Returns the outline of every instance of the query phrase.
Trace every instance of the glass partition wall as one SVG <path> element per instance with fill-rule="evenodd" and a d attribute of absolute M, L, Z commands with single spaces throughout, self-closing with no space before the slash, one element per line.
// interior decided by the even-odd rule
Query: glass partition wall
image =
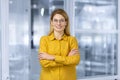
<path fill-rule="evenodd" d="M 29 45 L 30 47 L 29 40 L 29 10 L 30 6 L 29 8 L 30 3 L 29 0 L 9 0 L 9 66 L 10 76 L 10 80 L 29 80 L 29 61 L 30 49 Z"/>
<path fill-rule="evenodd" d="M 117 22 L 117 0 L 75 0 L 71 1 L 57 0 L 48 0 L 48 2 L 44 2 L 43 0 L 35 0 L 31 1 L 31 37 L 32 35 L 31 47 L 32 51 L 30 60 L 31 68 L 31 75 L 34 74 L 34 78 L 32 77 L 34 79 L 40 75 L 38 75 L 40 68 L 37 66 L 34 65 L 38 65 L 40 64 L 36 62 L 37 56 L 34 52 L 38 53 L 37 52 L 38 47 L 40 38 L 41 36 L 47 34 L 49 29 L 49 19 L 51 12 L 52 11 L 56 8 L 68 9 L 66 7 L 70 6 L 69 3 L 73 2 L 73 10 L 71 13 L 73 14 L 68 13 L 70 18 L 73 19 L 72 22 L 73 25 L 71 29 L 73 29 L 71 33 L 76 36 L 79 44 L 79 49 L 81 53 L 81 61 L 79 65 L 77 67 L 77 78 L 80 79 L 82 78 L 83 80 L 88 77 L 93 77 L 108 76 L 112 76 L 117 75 L 117 67 L 118 41 L 118 36 L 117 29 L 118 31 Z M 71 11 L 67 10 L 65 10 L 69 12 Z"/>
<path fill-rule="evenodd" d="M 74 22 L 75 32 L 74 32 L 76 37 L 77 37 L 79 43 L 79 47 L 81 54 L 81 61 L 78 67 L 78 78 L 84 77 L 99 76 L 109 76 L 116 75 L 117 73 L 117 66 L 118 42 L 118 35 L 117 30 L 118 32 L 117 21 L 117 0 L 75 0 L 74 13 L 75 11 L 74 18 Z"/>
<path fill-rule="evenodd" d="M 79 44 L 79 48 L 81 55 L 81 60 L 79 64 L 76 68 L 77 68 L 77 80 L 118 80 L 118 78 L 102 78 L 100 77 L 107 76 L 105 77 L 110 76 L 112 77 L 116 75 L 118 76 L 118 69 L 117 65 L 118 59 L 118 47 L 119 49 L 118 40 L 118 35 L 120 34 L 118 31 L 118 21 L 117 17 L 118 5 L 118 0 L 9 0 L 9 29 L 8 33 L 9 39 L 8 38 L 9 48 L 9 66 L 10 80 L 37 80 L 39 79 L 40 71 L 40 67 L 37 55 L 38 53 L 38 49 L 39 41 L 41 36 L 47 34 L 49 29 L 49 21 L 50 15 L 53 10 L 57 8 L 61 8 L 66 10 L 70 15 L 69 14 L 70 19 L 74 19 L 72 21 L 73 26 L 71 26 L 73 30 L 71 31 L 72 35 L 76 36 Z M 65 7 L 70 7 L 70 2 L 72 5 L 72 9 L 74 10 L 69 11 L 70 9 Z M 0 57 L 0 74 L 1 72 L 1 56 Z M 1 55 L 1 46 L 0 47 L 0 55 Z M 1 24 L 0 26 L 0 32 L 1 30 Z M 0 41 L 1 39 L 1 33 L 0 35 Z M 1 73 L 0 75 L 0 80 L 1 78 Z M 96 77 L 96 79 L 92 78 Z"/>

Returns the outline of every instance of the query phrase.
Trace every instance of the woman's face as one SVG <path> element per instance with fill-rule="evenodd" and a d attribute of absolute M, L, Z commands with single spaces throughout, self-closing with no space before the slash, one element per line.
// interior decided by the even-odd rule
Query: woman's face
<path fill-rule="evenodd" d="M 54 31 L 59 32 L 63 32 L 65 28 L 66 24 L 65 18 L 61 15 L 60 14 L 56 14 L 55 16 L 54 14 L 53 21 L 52 19 L 51 23 L 53 27 Z"/>

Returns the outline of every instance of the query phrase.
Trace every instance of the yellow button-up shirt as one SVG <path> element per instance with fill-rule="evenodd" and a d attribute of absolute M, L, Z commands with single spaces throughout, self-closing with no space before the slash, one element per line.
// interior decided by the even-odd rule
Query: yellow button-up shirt
<path fill-rule="evenodd" d="M 59 40 L 55 39 L 53 32 L 51 35 L 47 36 L 45 36 L 41 37 L 40 42 L 39 53 L 41 52 L 45 52 L 47 53 L 55 56 L 55 60 L 54 61 L 46 60 L 40 60 L 40 63 L 42 67 L 40 75 L 40 80 L 76 80 L 76 65 L 79 64 L 80 59 L 80 55 L 78 54 L 79 55 L 68 56 L 69 52 L 73 49 L 78 49 L 78 44 L 76 38 L 72 36 L 68 36 L 64 34 L 61 40 Z"/>

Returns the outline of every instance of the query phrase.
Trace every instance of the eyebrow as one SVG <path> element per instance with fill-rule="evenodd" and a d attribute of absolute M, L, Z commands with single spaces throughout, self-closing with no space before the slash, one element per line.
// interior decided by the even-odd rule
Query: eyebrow
<path fill-rule="evenodd" d="M 64 18 L 59 18 L 62 19 L 66 19 Z M 54 18 L 52 19 L 56 19 L 58 18 Z"/>

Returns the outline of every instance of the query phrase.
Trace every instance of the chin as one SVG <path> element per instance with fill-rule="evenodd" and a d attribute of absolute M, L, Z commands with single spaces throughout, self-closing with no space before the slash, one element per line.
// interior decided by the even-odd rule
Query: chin
<path fill-rule="evenodd" d="M 64 29 L 57 29 L 57 31 L 64 31 Z"/>

